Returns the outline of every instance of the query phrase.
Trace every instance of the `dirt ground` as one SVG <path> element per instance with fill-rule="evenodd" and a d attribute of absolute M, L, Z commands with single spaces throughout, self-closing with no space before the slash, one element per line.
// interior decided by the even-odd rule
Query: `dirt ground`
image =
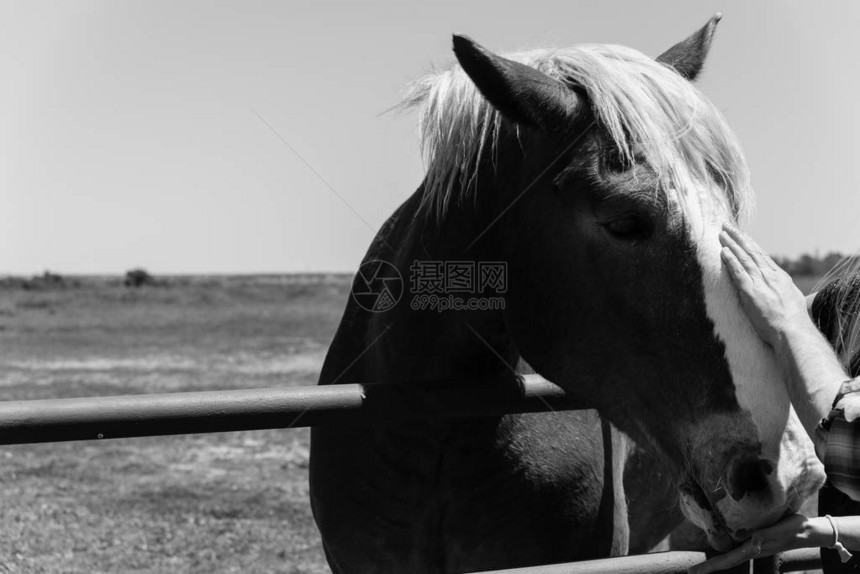
<path fill-rule="evenodd" d="M 220 572 L 313 574 L 328 572 L 308 503 L 308 429 L 0 447 L 0 572 L 31 573 L 153 572 Z M 31 290 L 0 283 L 0 400 L 106 395 L 314 384 L 348 295 L 348 276 L 321 277 L 171 278 L 166 286 L 127 290 L 118 279 L 82 278 L 76 286 Z"/>

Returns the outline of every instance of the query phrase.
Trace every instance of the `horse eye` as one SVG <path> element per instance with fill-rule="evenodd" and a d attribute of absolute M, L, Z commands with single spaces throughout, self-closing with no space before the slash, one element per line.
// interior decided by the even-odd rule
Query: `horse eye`
<path fill-rule="evenodd" d="M 629 216 L 623 218 L 617 219 L 604 224 L 605 228 L 614 236 L 620 239 L 626 239 L 628 240 L 644 238 L 647 234 L 648 230 L 647 224 L 641 218 Z"/>
<path fill-rule="evenodd" d="M 613 149 L 604 156 L 604 169 L 612 173 L 623 173 L 629 170 L 631 166 L 621 155 L 618 151 Z"/>

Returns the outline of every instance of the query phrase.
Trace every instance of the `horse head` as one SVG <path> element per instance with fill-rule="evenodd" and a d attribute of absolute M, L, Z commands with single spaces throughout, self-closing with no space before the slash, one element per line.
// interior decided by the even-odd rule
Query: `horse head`
<path fill-rule="evenodd" d="M 422 103 L 422 138 L 428 163 L 424 202 L 443 213 L 458 193 L 473 193 L 475 210 L 485 215 L 472 252 L 507 262 L 510 276 L 503 321 L 518 351 L 540 374 L 595 403 L 613 423 L 667 459 L 678 474 L 684 512 L 720 550 L 745 537 L 746 531 L 772 523 L 795 509 L 821 486 L 825 473 L 793 410 L 773 353 L 758 336 L 745 315 L 721 261 L 718 235 L 723 225 L 735 225 L 752 201 L 748 173 L 740 147 L 719 112 L 691 83 L 701 72 L 718 17 L 655 60 L 627 47 L 600 45 L 533 51 L 502 58 L 461 35 L 453 39 L 459 65 L 418 85 L 410 103 Z"/>

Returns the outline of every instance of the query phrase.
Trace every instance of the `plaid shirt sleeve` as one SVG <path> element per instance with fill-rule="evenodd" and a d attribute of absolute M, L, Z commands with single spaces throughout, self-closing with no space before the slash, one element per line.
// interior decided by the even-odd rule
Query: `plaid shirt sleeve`
<path fill-rule="evenodd" d="M 860 501 L 860 391 L 860 378 L 844 382 L 842 389 L 834 402 L 834 406 L 829 415 L 822 420 L 817 429 L 818 438 L 824 446 L 824 457 L 825 471 L 830 484 L 854 500 Z"/>

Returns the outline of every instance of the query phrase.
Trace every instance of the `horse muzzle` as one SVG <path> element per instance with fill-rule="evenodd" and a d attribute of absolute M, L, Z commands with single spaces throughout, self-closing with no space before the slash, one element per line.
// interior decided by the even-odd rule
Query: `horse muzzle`
<path fill-rule="evenodd" d="M 797 512 L 807 498 L 815 494 L 824 482 L 823 465 L 814 457 L 781 468 L 773 462 L 750 453 L 734 456 L 725 467 L 725 471 L 713 485 L 704 487 L 691 478 L 681 485 L 681 507 L 684 515 L 705 532 L 711 545 L 719 551 L 727 551 L 748 538 L 754 530 L 769 526 L 790 514 Z"/>

